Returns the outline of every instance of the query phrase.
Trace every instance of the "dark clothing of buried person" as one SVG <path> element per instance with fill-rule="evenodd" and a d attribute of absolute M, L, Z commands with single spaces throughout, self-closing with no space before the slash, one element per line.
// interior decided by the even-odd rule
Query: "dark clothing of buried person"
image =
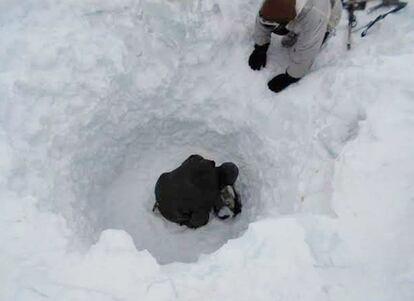
<path fill-rule="evenodd" d="M 170 172 L 164 173 L 159 177 L 155 187 L 156 204 L 155 206 L 165 218 L 172 222 L 187 226 L 191 228 L 197 228 L 208 223 L 210 212 L 213 210 L 220 210 L 224 205 L 221 195 L 221 190 L 228 185 L 234 185 L 238 175 L 238 170 L 236 165 L 232 163 L 225 163 L 217 168 L 214 161 L 208 160 L 198 155 L 192 155 L 181 164 L 182 165 Z"/>

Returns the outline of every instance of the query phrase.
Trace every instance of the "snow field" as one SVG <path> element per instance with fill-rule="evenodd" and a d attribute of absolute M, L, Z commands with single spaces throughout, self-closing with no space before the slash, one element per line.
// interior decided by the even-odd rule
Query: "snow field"
<path fill-rule="evenodd" d="M 4 100 L 0 104 L 0 213 L 0 300 L 163 300 L 226 299 L 253 300 L 412 300 L 414 276 L 412 229 L 413 193 L 413 80 L 410 67 L 414 61 L 414 11 L 410 5 L 401 14 L 388 17 L 363 40 L 356 39 L 352 52 L 345 52 L 344 23 L 319 57 L 311 73 L 298 85 L 277 96 L 267 90 L 265 82 L 282 69 L 285 53 L 274 38 L 267 69 L 259 73 L 250 71 L 246 63 L 251 47 L 251 32 L 259 1 L 130 1 L 39 1 L 3 2 L 0 17 L 0 90 Z M 233 222 L 214 221 L 197 232 L 169 224 L 152 213 L 154 183 L 161 172 L 172 169 L 191 153 L 199 153 L 221 162 L 231 160 L 240 166 L 239 188 L 244 200 L 244 213 Z"/>

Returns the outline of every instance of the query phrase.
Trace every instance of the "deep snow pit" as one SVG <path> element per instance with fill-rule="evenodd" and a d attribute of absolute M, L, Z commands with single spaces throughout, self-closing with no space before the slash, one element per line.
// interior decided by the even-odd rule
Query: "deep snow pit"
<path fill-rule="evenodd" d="M 299 151 L 297 141 L 289 141 L 290 131 L 284 131 L 284 135 L 277 131 L 265 135 L 257 131 L 257 125 L 245 126 L 239 121 L 225 118 L 217 119 L 211 111 L 209 119 L 188 117 L 196 115 L 187 112 L 187 117 L 170 115 L 162 118 L 137 119 L 133 122 L 116 122 L 102 117 L 110 114 L 101 113 L 91 116 L 88 124 L 73 131 L 69 136 L 58 138 L 49 153 L 66 149 L 71 165 L 57 175 L 53 189 L 56 202 L 54 209 L 66 217 L 70 226 L 78 233 L 78 238 L 88 246 L 96 242 L 103 230 L 110 229 L 122 229 L 131 235 L 138 250 L 148 250 L 160 264 L 175 262 L 194 262 L 203 254 L 208 254 L 218 249 L 230 239 L 240 236 L 250 223 L 267 216 L 307 211 L 329 215 L 330 208 L 328 203 L 332 170 L 332 161 L 327 151 L 322 151 L 327 161 L 323 161 L 315 148 L 320 148 L 318 141 Z M 215 160 L 217 165 L 227 161 L 232 161 L 239 165 L 240 173 L 236 186 L 242 197 L 243 209 L 242 214 L 232 220 L 222 221 L 211 216 L 209 224 L 197 230 L 188 229 L 167 221 L 158 213 L 151 212 L 154 202 L 154 186 L 159 175 L 175 168 L 190 155 L 196 153 Z M 354 122 L 347 122 L 343 129 L 339 127 L 339 133 L 345 132 Z M 73 147 L 72 135 L 78 137 L 76 142 L 77 148 Z M 200 107 L 195 107 L 194 112 L 199 111 Z M 126 115 L 134 115 L 133 110 Z M 307 189 L 312 184 L 312 190 Z"/>
<path fill-rule="evenodd" d="M 72 183 L 73 191 L 76 191 L 76 200 L 73 205 L 73 212 L 82 227 L 78 232 L 86 241 L 94 242 L 102 231 L 108 229 L 123 229 L 131 235 L 138 250 L 147 249 L 161 263 L 168 263 L 176 261 L 189 262 L 197 260 L 199 255 L 215 251 L 228 240 L 240 235 L 251 221 L 255 220 L 261 209 L 260 198 L 261 189 L 267 183 L 258 167 L 271 163 L 272 157 L 267 157 L 265 148 L 259 154 L 253 149 L 262 143 L 252 130 L 246 129 L 224 134 L 211 129 L 201 121 L 182 121 L 175 119 L 154 120 L 134 132 L 135 139 L 123 148 L 122 141 L 118 141 L 117 155 L 113 161 L 115 165 L 110 165 L 104 155 L 99 154 L 94 158 L 87 158 L 92 163 L 85 168 L 84 164 L 74 165 L 72 179 L 83 177 L 85 181 Z M 240 168 L 240 174 L 237 186 L 242 196 L 243 206 L 243 213 L 233 220 L 223 221 L 217 219 L 212 215 L 207 226 L 194 230 L 168 222 L 158 213 L 151 212 L 154 201 L 154 186 L 159 174 L 175 168 L 192 153 L 197 153 L 214 160 L 219 164 L 225 161 L 234 161 Z M 75 162 L 84 162 L 81 152 Z M 90 229 L 88 234 L 84 229 Z M 84 185 L 79 183 L 89 183 Z"/>

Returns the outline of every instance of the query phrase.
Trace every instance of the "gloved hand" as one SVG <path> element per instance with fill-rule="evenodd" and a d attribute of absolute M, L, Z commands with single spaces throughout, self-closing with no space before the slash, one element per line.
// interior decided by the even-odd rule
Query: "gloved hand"
<path fill-rule="evenodd" d="M 266 66 L 267 58 L 267 51 L 270 44 L 269 42 L 268 44 L 262 45 L 260 46 L 256 44 L 254 47 L 255 48 L 249 58 L 249 66 L 254 70 L 260 70 L 261 68 Z"/>
<path fill-rule="evenodd" d="M 289 74 L 285 73 L 284 74 L 280 74 L 273 78 L 268 84 L 269 89 L 277 93 L 281 91 L 287 87 L 291 84 L 296 82 L 300 79 L 291 77 Z"/>
<path fill-rule="evenodd" d="M 223 188 L 220 192 L 220 200 L 213 208 L 215 215 L 220 219 L 224 220 L 230 217 L 230 216 L 234 217 L 240 213 L 242 208 L 242 204 L 241 203 L 239 194 L 235 190 L 234 186 L 228 185 Z"/>

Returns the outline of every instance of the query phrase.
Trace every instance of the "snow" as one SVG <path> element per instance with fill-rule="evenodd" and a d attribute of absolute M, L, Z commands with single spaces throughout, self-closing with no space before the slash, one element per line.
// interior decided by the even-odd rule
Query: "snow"
<path fill-rule="evenodd" d="M 261 1 L 211 0 L 201 1 L 119 0 L 115 1 L 75 0 L 60 2 L 44 0 L 25 0 L 0 3 L 0 166 L 0 300 L 288 300 L 414 300 L 414 223 L 411 217 L 414 212 L 414 139 L 414 84 L 411 67 L 414 62 L 414 10 L 411 3 L 400 13 L 389 16 L 373 28 L 364 40 L 354 35 L 353 51 L 347 52 L 345 45 L 345 15 L 335 36 L 322 51 L 308 76 L 278 96 L 267 90 L 266 81 L 286 67 L 283 63 L 287 54 L 274 37 L 266 70 L 254 73 L 247 65 L 255 14 Z M 244 203 L 244 212 L 233 221 L 221 221 L 213 218 L 207 226 L 195 231 L 171 224 L 152 212 L 154 183 L 161 172 L 173 169 L 191 153 L 199 153 L 218 162 L 233 161 L 240 167 L 239 189 Z M 358 14 L 362 23 L 373 17 Z"/>

